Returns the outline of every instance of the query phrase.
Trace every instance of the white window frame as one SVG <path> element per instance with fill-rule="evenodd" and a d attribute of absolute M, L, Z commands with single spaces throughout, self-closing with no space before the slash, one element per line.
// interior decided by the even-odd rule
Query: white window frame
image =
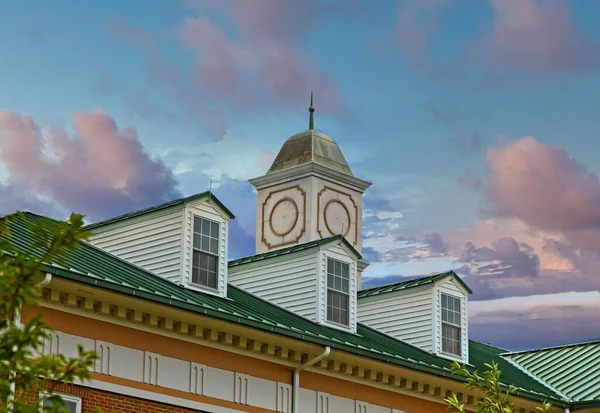
<path fill-rule="evenodd" d="M 440 344 L 440 349 L 443 354 L 455 358 L 462 359 L 464 358 L 463 339 L 464 328 L 463 327 L 463 315 L 462 302 L 463 298 L 443 292 L 441 292 L 440 295 Z M 458 300 L 459 306 L 459 313 L 458 311 L 459 320 L 458 324 L 452 323 L 444 320 L 443 313 L 444 315 L 443 297 L 445 296 L 449 299 Z M 458 329 L 458 344 L 459 354 L 453 353 L 444 349 L 444 325 Z M 446 310 L 456 313 L 453 309 L 446 308 Z"/>
<path fill-rule="evenodd" d="M 326 290 L 325 303 L 325 322 L 348 329 L 351 328 L 351 296 L 352 285 L 351 284 L 351 276 L 352 268 L 351 263 L 326 255 L 325 256 L 325 286 Z M 347 314 L 347 323 L 340 323 L 329 319 L 328 315 L 329 301 L 329 289 L 338 294 L 344 294 L 347 298 L 347 306 L 346 310 Z M 330 287 L 329 282 L 329 262 L 330 260 L 334 262 L 339 262 L 342 266 L 344 265 L 348 267 L 348 279 L 347 281 L 348 285 L 347 292 L 343 292 L 343 288 L 339 290 L 334 287 L 336 286 Z"/>
<path fill-rule="evenodd" d="M 38 401 L 39 399 L 39 408 L 40 412 L 43 412 L 43 401 L 44 399 L 55 395 L 60 397 L 63 401 L 67 402 L 71 402 L 75 403 L 76 413 L 82 413 L 82 398 L 75 395 L 58 392 L 53 392 L 51 393 L 47 391 L 43 391 L 39 393 Z"/>
<path fill-rule="evenodd" d="M 204 216 L 192 213 L 191 234 L 192 238 L 191 243 L 191 265 L 189 279 L 189 285 L 195 288 L 204 289 L 208 291 L 215 292 L 219 292 L 220 276 L 220 253 L 221 247 L 220 243 L 221 237 L 220 238 L 223 223 L 213 219 L 208 218 Z M 215 270 L 216 286 L 214 287 L 193 282 L 194 262 L 194 255 L 195 251 L 211 256 L 216 258 L 216 266 Z M 194 248 L 194 238 L 195 234 L 199 234 L 201 237 L 204 236 L 201 232 L 196 232 L 195 224 L 196 218 L 203 220 L 212 224 L 216 224 L 218 228 L 216 240 L 217 242 L 217 252 L 216 254 L 199 248 Z M 209 239 L 215 239 L 210 233 Z"/>

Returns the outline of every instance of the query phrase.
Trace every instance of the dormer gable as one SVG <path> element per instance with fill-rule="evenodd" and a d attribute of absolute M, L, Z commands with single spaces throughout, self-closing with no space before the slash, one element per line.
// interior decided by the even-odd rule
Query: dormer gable
<path fill-rule="evenodd" d="M 227 291 L 227 249 L 228 223 L 234 216 L 212 193 L 204 192 L 86 226 L 93 234 L 89 239 L 90 243 L 129 262 L 180 285 L 210 294 L 226 297 Z"/>
<path fill-rule="evenodd" d="M 452 271 L 430 276 L 362 290 L 358 292 L 358 321 L 395 338 L 402 340 L 441 357 L 468 363 L 468 313 L 467 300 L 472 291 L 456 273 Z"/>
<path fill-rule="evenodd" d="M 259 297 L 317 323 L 327 325 L 334 328 L 355 333 L 357 320 L 356 299 L 358 284 L 357 266 L 361 256 L 341 234 L 319 240 L 235 260 L 229 263 L 229 282 L 234 285 Z"/>

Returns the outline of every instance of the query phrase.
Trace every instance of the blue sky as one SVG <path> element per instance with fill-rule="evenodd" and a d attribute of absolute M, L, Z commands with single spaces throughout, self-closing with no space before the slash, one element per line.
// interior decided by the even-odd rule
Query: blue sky
<path fill-rule="evenodd" d="M 93 220 L 205 190 L 213 179 L 216 194 L 238 215 L 232 229 L 233 255 L 253 254 L 255 195 L 247 179 L 263 174 L 287 137 L 306 128 L 309 90 L 315 88 L 316 128 L 337 140 L 355 174 L 374 183 L 365 196 L 365 255 L 372 263 L 365 276 L 366 286 L 454 268 L 472 287 L 471 335 L 513 349 L 600 338 L 599 288 L 600 192 L 598 98 L 600 94 L 600 30 L 596 24 L 600 3 L 551 0 L 427 1 L 226 1 L 65 1 L 48 5 L 3 1 L 0 16 L 0 142 L 3 187 L 2 214 L 25 208 L 61 218 L 74 209 Z"/>

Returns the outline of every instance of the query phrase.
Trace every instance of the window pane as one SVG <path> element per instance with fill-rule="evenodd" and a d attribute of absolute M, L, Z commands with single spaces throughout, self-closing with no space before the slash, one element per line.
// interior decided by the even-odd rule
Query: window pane
<path fill-rule="evenodd" d="M 344 310 L 340 310 L 340 319 L 339 323 L 342 324 L 347 325 L 349 324 L 348 315 L 348 311 Z"/>
<path fill-rule="evenodd" d="M 201 250 L 208 252 L 210 251 L 209 248 L 209 246 L 210 238 L 206 237 L 203 236 L 201 242 Z"/>
<path fill-rule="evenodd" d="M 327 271 L 329 274 L 333 274 L 334 272 L 334 261 L 332 259 L 328 259 L 327 264 Z"/>
<path fill-rule="evenodd" d="M 217 277 L 215 272 L 208 272 L 208 279 L 207 286 L 211 288 L 217 288 Z"/>
<path fill-rule="evenodd" d="M 341 262 L 337 261 L 335 261 L 335 274 L 339 276 L 341 275 Z"/>
<path fill-rule="evenodd" d="M 197 267 L 193 267 L 192 270 L 192 283 L 197 284 L 199 284 L 199 268 Z"/>
<path fill-rule="evenodd" d="M 201 218 L 194 216 L 194 232 L 199 233 L 201 232 Z"/>
<path fill-rule="evenodd" d="M 201 231 L 202 235 L 206 235 L 209 236 L 210 234 L 210 222 L 203 219 L 202 220 L 202 229 Z"/>
<path fill-rule="evenodd" d="M 447 302 L 448 296 L 447 296 L 443 294 L 442 295 L 442 308 L 447 308 Z"/>
<path fill-rule="evenodd" d="M 335 277 L 334 289 L 340 291 L 342 287 L 341 278 L 337 277 Z"/>
<path fill-rule="evenodd" d="M 215 238 L 219 238 L 219 224 L 214 222 L 211 222 L 211 228 L 210 233 L 211 237 Z"/>
<path fill-rule="evenodd" d="M 332 274 L 328 273 L 327 277 L 327 285 L 329 288 L 333 288 L 333 278 L 334 278 Z"/>
<path fill-rule="evenodd" d="M 210 239 L 210 252 L 216 255 L 218 255 L 218 240 L 216 239 Z"/>
<path fill-rule="evenodd" d="M 348 309 L 348 299 L 349 297 L 347 295 L 339 294 L 340 299 L 339 302 L 341 308 L 344 309 Z"/>
<path fill-rule="evenodd" d="M 193 236 L 193 248 L 196 249 L 200 249 L 201 247 L 201 235 L 196 233 L 194 233 Z"/>
<path fill-rule="evenodd" d="M 333 308 L 333 312 L 332 321 L 338 323 L 340 322 L 340 310 L 337 308 Z"/>
<path fill-rule="evenodd" d="M 203 269 L 207 269 L 208 267 L 208 255 L 201 253 L 199 253 L 199 268 Z"/>
<path fill-rule="evenodd" d="M 217 257 L 213 256 L 208 256 L 208 270 L 214 272 L 218 271 L 217 270 Z"/>
<path fill-rule="evenodd" d="M 347 264 L 342 264 L 342 274 L 341 274 L 344 279 L 349 279 L 349 265 Z"/>
<path fill-rule="evenodd" d="M 342 291 L 346 293 L 350 292 L 349 291 L 349 281 L 347 279 L 343 279 L 345 280 L 342 280 Z"/>

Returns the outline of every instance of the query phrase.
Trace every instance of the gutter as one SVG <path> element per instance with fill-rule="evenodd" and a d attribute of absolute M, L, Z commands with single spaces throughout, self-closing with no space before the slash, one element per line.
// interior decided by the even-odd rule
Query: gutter
<path fill-rule="evenodd" d="M 323 359 L 327 358 L 329 356 L 331 348 L 328 345 L 321 354 L 306 362 L 302 364 L 295 369 L 293 373 L 293 393 L 292 391 L 293 399 L 293 406 L 292 413 L 298 413 L 300 412 L 299 408 L 300 372 L 312 366 Z"/>
<path fill-rule="evenodd" d="M 7 410 L 12 413 L 14 409 L 13 401 L 16 390 L 16 384 L 15 380 L 16 372 L 12 372 L 10 382 L 10 390 L 7 401 Z M 13 323 L 19 329 L 21 325 L 21 305 L 15 311 Z M 49 284 L 52 278 L 52 273 L 46 273 L 44 280 L 37 284 L 36 287 L 43 287 Z"/>

